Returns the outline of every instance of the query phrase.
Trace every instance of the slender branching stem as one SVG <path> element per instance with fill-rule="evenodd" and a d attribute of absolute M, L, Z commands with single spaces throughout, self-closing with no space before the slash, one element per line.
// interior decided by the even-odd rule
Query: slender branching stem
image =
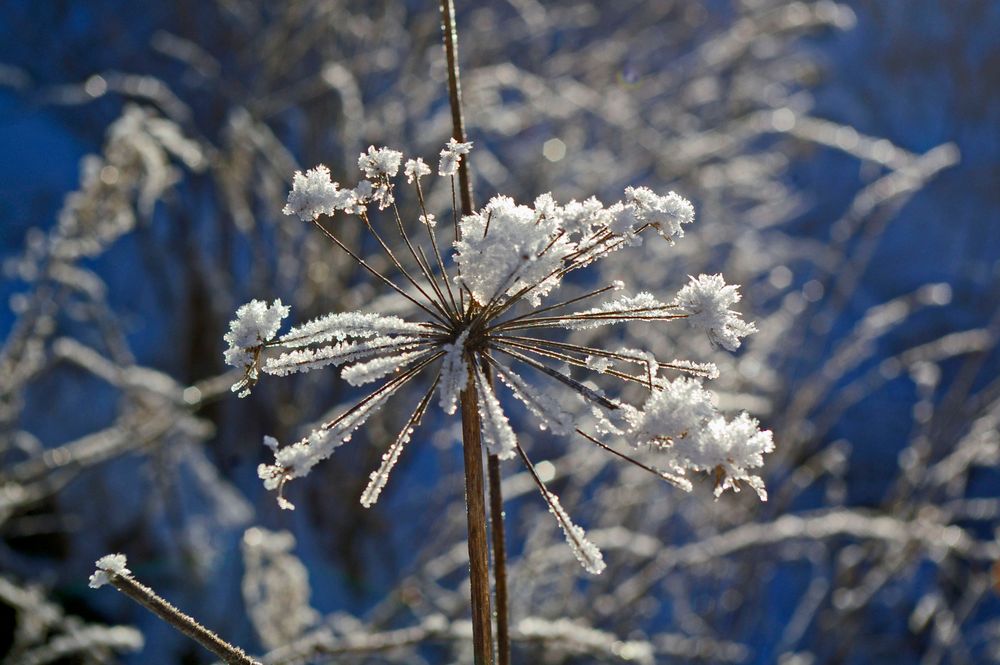
<path fill-rule="evenodd" d="M 133 600 L 142 605 L 165 622 L 200 644 L 225 662 L 234 665 L 262 665 L 259 661 L 246 654 L 241 648 L 231 645 L 194 619 L 158 595 L 150 588 L 142 584 L 130 576 L 110 573 L 110 582 L 115 588 Z"/>
<path fill-rule="evenodd" d="M 478 403 L 470 366 L 468 385 L 461 396 L 467 511 L 474 652 L 476 665 L 493 664 L 492 618 L 490 608 L 488 549 L 486 534 L 486 512 L 484 490 L 483 458 Z M 440 0 L 444 43 L 448 65 L 449 96 L 453 123 L 453 136 L 456 141 L 465 142 L 466 138 L 461 100 L 457 36 L 453 0 Z M 472 191 L 467 159 L 463 159 L 459 166 L 459 195 L 463 215 L 471 215 L 473 211 Z M 459 230 L 456 222 L 456 237 Z"/>
<path fill-rule="evenodd" d="M 481 434 L 477 396 L 471 368 L 466 388 L 461 394 L 464 463 L 465 471 L 467 513 L 468 523 L 468 545 L 470 560 L 470 585 L 475 665 L 491 665 L 493 661 L 492 625 L 486 528 L 485 490 Z"/>
<path fill-rule="evenodd" d="M 415 299 L 391 280 L 373 268 L 363 259 L 351 250 L 338 238 L 321 224 L 317 219 L 312 222 L 323 234 L 342 250 L 348 254 L 353 260 L 382 282 L 425 312 L 437 320 L 442 324 L 446 324 L 449 322 L 437 313 Z"/>
<path fill-rule="evenodd" d="M 507 590 L 506 555 L 503 502 L 499 456 L 490 454 L 488 458 L 488 478 L 489 484 L 494 575 L 495 583 L 495 607 L 497 638 L 497 665 L 510 665 L 510 641 Z"/>
<path fill-rule="evenodd" d="M 453 128 L 453 136 L 456 141 L 467 142 L 462 104 L 459 66 L 458 61 L 458 39 L 453 0 L 441 0 L 440 4 L 448 69 L 449 94 Z M 462 159 L 459 165 L 459 196 L 461 200 L 463 215 L 471 215 L 473 211 L 473 203 L 471 183 L 468 166 L 468 159 Z"/>

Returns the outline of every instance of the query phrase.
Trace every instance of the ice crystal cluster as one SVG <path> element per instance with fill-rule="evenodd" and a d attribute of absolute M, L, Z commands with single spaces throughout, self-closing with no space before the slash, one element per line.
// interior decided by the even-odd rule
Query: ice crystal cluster
<path fill-rule="evenodd" d="M 284 446 L 267 436 L 275 460 L 257 470 L 266 487 L 277 491 L 281 507 L 293 508 L 281 491 L 288 481 L 301 477 L 351 439 L 355 431 L 417 377 L 428 377 L 427 385 L 359 498 L 366 507 L 376 502 L 393 468 L 434 400 L 447 415 L 455 413 L 463 391 L 470 391 L 478 407 L 483 443 L 488 452 L 502 459 L 518 458 L 527 467 L 581 564 L 595 574 L 604 568 L 603 557 L 538 477 L 508 418 L 499 387 L 525 406 L 544 430 L 602 448 L 682 488 L 692 490 L 689 472 L 702 472 L 713 478 L 716 496 L 745 482 L 766 500 L 762 479 L 754 474 L 773 447 L 771 434 L 745 413 L 729 419 L 719 413 L 702 382 L 718 375 L 713 364 L 658 359 L 644 349 L 590 346 L 558 340 L 558 332 L 648 322 L 686 322 L 707 332 L 711 340 L 733 352 L 755 328 L 731 308 L 739 299 L 738 286 L 727 285 L 719 274 L 696 276 L 671 300 L 646 292 L 627 294 L 621 281 L 588 289 L 569 275 L 613 253 L 640 244 L 649 229 L 672 243 L 694 219 L 692 204 L 672 191 L 663 196 L 645 187 L 628 187 L 623 200 L 606 206 L 595 198 L 559 204 L 549 193 L 540 196 L 529 206 L 498 195 L 473 215 L 453 215 L 454 236 L 448 253 L 425 206 L 422 181 L 432 170 L 420 159 L 407 159 L 396 150 L 371 147 L 357 161 L 366 178 L 353 187 L 341 187 L 324 165 L 296 175 L 284 212 L 312 223 L 382 284 L 410 302 L 412 319 L 372 312 L 335 312 L 278 333 L 290 310 L 280 302 L 253 301 L 238 309 L 227 336 L 226 361 L 245 373 L 232 389 L 245 396 L 263 373 L 279 376 L 338 366 L 343 379 L 355 387 L 380 382 L 356 404 L 300 440 Z M 399 277 L 394 278 L 376 270 L 320 220 L 337 212 L 358 217 Z M 407 182 L 415 187 L 420 209 L 416 235 L 410 235 L 395 202 L 395 179 L 402 165 Z M 450 179 L 454 194 L 458 166 L 473 146 L 453 140 L 441 151 L 437 175 Z M 555 386 L 574 393 L 593 411 L 593 419 L 579 419 L 551 389 Z M 613 395 L 589 380 L 598 376 L 619 386 Z M 368 211 L 391 209 L 386 222 L 377 226 Z M 571 294 L 560 299 L 557 294 L 564 286 Z M 399 238 L 390 243 L 386 230 Z"/>
<path fill-rule="evenodd" d="M 89 586 L 96 589 L 110 583 L 112 575 L 127 576 L 131 575 L 131 571 L 127 567 L 127 560 L 124 554 L 117 553 L 103 556 L 95 562 L 96 569 L 89 579 Z"/>

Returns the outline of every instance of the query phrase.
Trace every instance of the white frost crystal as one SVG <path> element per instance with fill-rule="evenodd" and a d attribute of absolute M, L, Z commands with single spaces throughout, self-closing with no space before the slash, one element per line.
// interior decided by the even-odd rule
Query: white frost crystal
<path fill-rule="evenodd" d="M 600 549 L 588 539 L 584 530 L 573 522 L 561 504 L 557 496 L 546 489 L 548 496 L 549 510 L 556 518 L 574 555 L 587 572 L 595 575 L 602 573 L 606 566 Z"/>
<path fill-rule="evenodd" d="M 597 307 L 576 313 L 572 319 L 566 323 L 566 327 L 573 329 L 584 329 L 595 328 L 608 325 L 639 320 L 652 320 L 658 318 L 675 316 L 679 315 L 675 307 L 661 302 L 648 292 L 641 292 L 634 296 L 620 296 Z"/>
<path fill-rule="evenodd" d="M 473 142 L 459 142 L 452 137 L 441 151 L 438 170 L 438 174 L 445 177 L 457 175 L 456 174 L 463 155 L 467 154 L 472 150 Z"/>
<path fill-rule="evenodd" d="M 229 331 L 223 336 L 228 345 L 224 355 L 225 362 L 229 365 L 244 370 L 245 377 L 232 386 L 233 391 L 239 391 L 241 398 L 249 394 L 249 388 L 258 378 L 257 364 L 261 348 L 275 337 L 282 322 L 289 312 L 289 307 L 283 305 L 280 299 L 276 299 L 270 307 L 265 301 L 254 300 L 242 306 L 237 310 L 235 319 L 231 321 Z"/>
<path fill-rule="evenodd" d="M 361 153 L 358 160 L 358 166 L 369 179 L 375 179 L 381 176 L 393 177 L 397 174 L 403 156 L 401 152 L 385 148 L 376 148 L 370 145 L 366 153 Z"/>
<path fill-rule="evenodd" d="M 516 437 L 494 391 L 480 370 L 477 369 L 475 375 L 479 411 L 481 422 L 482 440 L 489 453 L 497 456 L 501 459 L 511 459 L 516 455 L 517 442 Z"/>
<path fill-rule="evenodd" d="M 682 475 L 688 470 L 714 473 L 716 480 L 715 493 L 717 497 L 726 489 L 740 490 L 737 481 L 744 481 L 754 489 L 762 501 L 768 498 L 761 478 L 747 471 L 763 466 L 763 455 L 774 450 L 772 432 L 758 429 L 758 422 L 743 412 L 729 422 L 717 413 L 710 394 L 697 379 L 682 377 L 663 385 L 661 390 L 653 393 L 641 410 L 627 411 L 626 416 L 630 424 L 628 436 L 636 445 L 652 447 L 665 457 L 666 464 L 672 472 Z"/>
<path fill-rule="evenodd" d="M 441 374 L 439 387 L 440 395 L 440 406 L 445 413 L 450 415 L 455 413 L 461 391 L 465 388 L 468 381 L 468 367 L 465 357 L 465 346 L 469 333 L 468 328 L 458 336 L 454 342 L 443 345 L 442 349 L 445 353 L 440 370 Z"/>
<path fill-rule="evenodd" d="M 287 347 L 299 347 L 333 340 L 342 341 L 352 337 L 365 338 L 386 335 L 413 335 L 428 331 L 426 324 L 408 322 L 398 317 L 364 312 L 342 312 L 329 314 L 295 327 L 280 338 L 281 345 Z"/>
<path fill-rule="evenodd" d="M 541 297 L 559 285 L 560 277 L 555 273 L 575 247 L 560 227 L 558 219 L 550 218 L 539 219 L 531 208 L 517 204 L 509 197 L 498 196 L 492 199 L 480 213 L 463 217 L 460 223 L 462 239 L 455 242 L 455 257 L 460 269 L 460 283 L 467 287 L 479 303 L 484 304 L 502 294 L 512 294 L 528 286 L 533 286 L 527 297 L 531 304 L 537 305 Z"/>
<path fill-rule="evenodd" d="M 740 314 L 729 308 L 741 300 L 738 285 L 727 285 L 721 274 L 711 275 L 701 274 L 697 278 L 691 277 L 689 283 L 679 291 L 673 304 L 688 315 L 688 320 L 692 325 L 707 330 L 711 340 L 730 351 L 738 350 L 742 338 L 757 331 L 754 324 L 743 321 Z"/>
<path fill-rule="evenodd" d="M 420 350 L 395 355 L 381 356 L 365 362 L 357 363 L 346 368 L 342 371 L 341 375 L 350 385 L 359 386 L 373 382 L 399 370 L 428 355 L 432 351 Z"/>
<path fill-rule="evenodd" d="M 665 384 L 648 398 L 642 409 L 631 414 L 628 436 L 638 445 L 659 447 L 669 445 L 671 441 L 687 436 L 703 427 L 704 423 L 716 413 L 711 394 L 704 389 L 700 381 L 686 377 L 681 377 Z"/>
<path fill-rule="evenodd" d="M 408 184 L 413 184 L 413 182 L 427 175 L 431 174 L 431 168 L 420 158 L 406 160 L 404 168 L 404 174 L 407 178 Z"/>
<path fill-rule="evenodd" d="M 772 432 L 759 430 L 757 421 L 744 412 L 728 421 L 722 416 L 714 416 L 693 440 L 687 463 L 695 471 L 718 471 L 720 481 L 715 488 L 715 495 L 719 496 L 726 489 L 740 490 L 737 481 L 743 480 L 754 489 L 762 501 L 767 501 L 767 493 L 762 479 L 758 476 L 749 474 L 748 470 L 763 467 L 763 455 L 774 450 Z"/>
<path fill-rule="evenodd" d="M 541 430 L 549 429 L 554 434 L 562 436 L 569 434 L 573 430 L 574 424 L 573 416 L 562 407 L 555 398 L 548 394 L 537 390 L 515 373 L 503 367 L 497 367 L 497 374 L 503 383 L 507 385 L 516 398 L 523 402 L 528 409 L 539 421 Z"/>
<path fill-rule="evenodd" d="M 331 215 L 338 209 L 342 209 L 351 198 L 351 190 L 341 190 L 337 182 L 331 182 L 330 171 L 325 165 L 321 164 L 303 174 L 297 170 L 293 178 L 293 188 L 288 196 L 287 203 L 282 212 L 287 215 L 296 215 L 303 221 L 313 221 L 322 214 Z"/>
<path fill-rule="evenodd" d="M 694 209 L 690 202 L 672 191 L 665 196 L 661 196 L 646 187 L 628 187 L 625 191 L 626 200 L 631 206 L 636 217 L 639 221 L 655 228 L 660 235 L 669 240 L 684 236 L 682 225 L 693 223 L 694 219 Z"/>
<path fill-rule="evenodd" d="M 117 553 L 103 556 L 96 561 L 96 571 L 89 577 L 89 586 L 96 589 L 110 583 L 112 575 L 125 576 L 130 576 L 131 572 L 127 567 L 127 560 L 124 554 Z"/>

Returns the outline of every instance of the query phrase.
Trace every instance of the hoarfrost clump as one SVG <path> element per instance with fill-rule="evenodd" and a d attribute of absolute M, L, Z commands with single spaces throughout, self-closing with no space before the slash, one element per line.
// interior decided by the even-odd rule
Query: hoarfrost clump
<path fill-rule="evenodd" d="M 627 188 L 624 199 L 608 206 L 593 198 L 560 205 L 550 193 L 537 197 L 533 207 L 496 195 L 478 212 L 455 219 L 450 271 L 418 182 L 429 170 L 420 159 L 407 159 L 404 174 L 418 188 L 420 238 L 411 238 L 395 210 L 388 227 L 401 236 L 402 249 L 393 252 L 365 208 L 368 202 L 391 203 L 402 153 L 373 146 L 359 158 L 359 167 L 368 178 L 351 191 L 356 206 L 333 207 L 358 216 L 405 283 L 399 284 L 353 252 L 311 212 L 304 216 L 381 283 L 409 302 L 418 321 L 368 312 L 333 313 L 276 335 L 287 308 L 255 301 L 239 309 L 228 336 L 227 362 L 244 369 L 246 378 L 235 386 L 247 393 L 261 371 L 278 376 L 342 365 L 341 377 L 354 386 L 382 381 L 370 394 L 299 441 L 282 447 L 270 436 L 265 440 L 275 459 L 257 470 L 267 489 L 277 490 L 281 507 L 292 508 L 283 491 L 286 482 L 305 475 L 343 443 L 398 392 L 421 374 L 429 375 L 429 384 L 360 496 L 364 507 L 376 502 L 435 394 L 444 413 L 454 414 L 462 391 L 471 391 L 477 404 L 483 445 L 501 459 L 521 458 L 582 567 L 595 575 L 605 567 L 602 555 L 539 477 L 511 425 L 490 377 L 496 377 L 548 431 L 591 443 L 631 462 L 686 491 L 693 487 L 685 475 L 692 470 L 714 476 L 716 495 L 745 481 L 765 499 L 762 480 L 751 472 L 773 448 L 772 437 L 745 413 L 727 422 L 700 381 L 717 375 L 715 365 L 685 361 L 664 362 L 642 348 L 604 348 L 555 340 L 551 333 L 641 322 L 691 321 L 731 350 L 754 328 L 729 308 L 740 296 L 718 276 L 699 276 L 668 303 L 647 292 L 604 297 L 625 287 L 620 280 L 541 306 L 560 288 L 565 276 L 638 242 L 648 228 L 673 241 L 693 219 L 692 205 L 674 192 L 663 197 L 646 188 Z M 587 433 L 545 388 L 535 386 L 528 374 L 574 392 L 593 409 L 595 433 Z M 638 406 L 573 375 L 592 371 L 608 380 L 639 387 L 647 395 Z M 440 174 L 454 182 L 457 166 L 472 144 L 452 141 L 441 151 Z M 659 460 L 650 467 L 611 446 L 615 441 Z M 300 215 L 302 206 L 289 205 L 288 213 Z"/>
<path fill-rule="evenodd" d="M 342 209 L 351 196 L 350 190 L 341 190 L 338 183 L 331 181 L 330 172 L 326 166 L 320 165 L 304 173 L 297 171 L 293 177 L 293 189 L 289 194 L 286 206 L 282 209 L 285 215 L 297 215 L 301 220 L 306 221 L 315 219 L 322 214 L 331 215 L 338 209 Z"/>
<path fill-rule="evenodd" d="M 716 474 L 717 484 L 714 491 L 717 497 L 726 489 L 740 490 L 737 481 L 743 481 L 756 491 L 761 500 L 767 501 L 767 494 L 763 481 L 759 476 L 750 474 L 747 470 L 763 467 L 763 454 L 772 452 L 774 448 L 772 432 L 759 430 L 758 422 L 745 413 L 741 413 L 732 420 L 727 420 L 721 416 L 714 416 L 692 441 L 691 451 L 686 453 L 686 463 L 692 469 L 698 471 L 712 471 Z M 681 451 L 687 446 L 677 446 Z"/>
<path fill-rule="evenodd" d="M 463 155 L 467 154 L 472 150 L 473 142 L 458 142 L 456 139 L 452 138 L 441 151 L 439 160 L 438 175 L 445 177 L 451 177 L 456 175 Z"/>
<path fill-rule="evenodd" d="M 420 178 L 431 174 L 431 168 L 420 158 L 406 160 L 404 168 L 404 175 L 406 175 L 408 184 L 412 184 Z"/>
<path fill-rule="evenodd" d="M 462 239 L 455 242 L 455 259 L 459 267 L 458 283 L 470 290 L 478 302 L 486 303 L 496 293 L 513 294 L 527 286 L 532 288 L 527 297 L 531 304 L 537 306 L 542 298 L 560 283 L 559 268 L 575 247 L 561 227 L 558 218 L 539 216 L 529 207 L 515 204 L 509 197 L 493 197 L 480 213 L 464 217 L 461 222 Z"/>
<path fill-rule="evenodd" d="M 110 583 L 112 575 L 125 576 L 130 576 L 131 572 L 127 567 L 127 560 L 124 554 L 117 553 L 103 556 L 95 562 L 96 570 L 89 578 L 89 587 L 96 589 Z"/>
<path fill-rule="evenodd" d="M 659 234 L 669 241 L 684 235 L 682 226 L 694 222 L 694 209 L 690 202 L 672 191 L 665 196 L 661 196 L 646 187 L 628 187 L 625 191 L 626 200 L 632 205 L 632 212 L 639 221 L 647 224 L 656 229 Z"/>
<path fill-rule="evenodd" d="M 710 275 L 701 274 L 697 278 L 691 277 L 689 283 L 678 293 L 674 303 L 678 308 L 687 313 L 690 323 L 707 331 L 711 340 L 730 351 L 734 351 L 739 348 L 742 338 L 757 331 L 755 325 L 742 320 L 739 314 L 729 308 L 741 299 L 737 285 L 727 285 L 721 274 Z"/>
<path fill-rule="evenodd" d="M 244 378 L 232 386 L 232 390 L 239 393 L 241 397 L 248 395 L 251 387 L 255 384 L 258 378 L 257 360 L 263 345 L 273 339 L 279 329 L 284 318 L 288 316 L 289 307 L 283 305 L 279 298 L 270 307 L 263 301 L 253 300 L 237 309 L 235 320 L 231 321 L 229 330 L 223 337 L 229 346 L 224 353 L 224 358 L 227 364 L 244 370 Z"/>
<path fill-rule="evenodd" d="M 366 153 L 361 153 L 358 162 L 358 167 L 365 173 L 366 177 L 373 180 L 382 176 L 389 177 L 394 177 L 397 173 L 403 156 L 401 152 L 385 148 L 376 148 L 371 145 Z"/>
<path fill-rule="evenodd" d="M 689 470 L 712 473 L 716 479 L 715 494 L 717 498 L 725 489 L 740 490 L 738 481 L 744 481 L 754 489 L 763 501 L 767 496 L 761 477 L 749 474 L 750 469 L 760 468 L 763 464 L 763 454 L 772 452 L 774 448 L 771 432 L 759 430 L 757 421 L 743 412 L 729 422 L 716 411 L 711 395 L 697 379 L 682 377 L 663 385 L 663 389 L 653 393 L 642 409 L 626 414 L 631 422 L 626 434 L 640 446 L 652 447 L 662 452 L 670 469 L 682 476 Z"/>

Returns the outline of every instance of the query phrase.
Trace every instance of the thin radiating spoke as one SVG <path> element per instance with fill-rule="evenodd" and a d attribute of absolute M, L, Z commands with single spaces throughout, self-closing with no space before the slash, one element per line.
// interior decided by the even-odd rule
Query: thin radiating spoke
<path fill-rule="evenodd" d="M 353 260 L 363 267 L 371 274 L 432 317 L 439 321 L 442 329 L 447 329 L 448 321 L 440 316 L 439 314 L 414 298 L 407 293 L 400 287 L 387 277 L 383 275 L 371 266 L 363 259 L 346 246 L 342 241 L 324 227 L 317 219 L 312 222 L 327 237 L 350 256 Z"/>
<path fill-rule="evenodd" d="M 617 410 L 619 406 L 594 390 L 566 375 L 516 351 L 493 345 L 494 349 L 518 360 L 557 380 L 571 388 L 588 399 L 610 410 Z"/>

